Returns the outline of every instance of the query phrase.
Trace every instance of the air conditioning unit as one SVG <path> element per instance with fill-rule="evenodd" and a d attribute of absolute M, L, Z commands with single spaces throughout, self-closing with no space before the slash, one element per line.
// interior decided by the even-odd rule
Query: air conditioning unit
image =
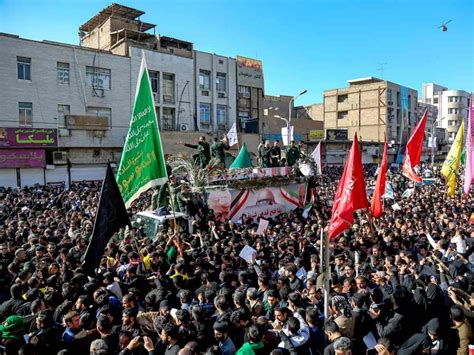
<path fill-rule="evenodd" d="M 209 96 L 209 91 L 203 90 L 201 92 L 202 97 L 203 96 Z"/>
<path fill-rule="evenodd" d="M 218 98 L 226 98 L 225 93 L 223 92 L 219 92 L 218 94 Z"/>
<path fill-rule="evenodd" d="M 103 97 L 105 96 L 105 92 L 104 89 L 95 88 L 94 87 L 92 92 L 93 96 L 98 97 Z"/>
<path fill-rule="evenodd" d="M 179 129 L 181 131 L 186 131 L 188 128 L 187 124 L 180 124 Z"/>
<path fill-rule="evenodd" d="M 105 136 L 105 131 L 101 130 L 97 130 L 93 131 L 93 137 L 96 138 L 104 138 Z"/>
<path fill-rule="evenodd" d="M 153 92 L 153 98 L 155 103 L 159 103 L 159 98 L 160 100 L 159 93 L 157 92 Z"/>
<path fill-rule="evenodd" d="M 172 103 L 174 102 L 173 97 L 172 95 L 163 95 L 163 103 Z"/>
<path fill-rule="evenodd" d="M 53 154 L 53 162 L 55 165 L 62 164 L 66 164 L 67 162 L 67 152 L 63 151 L 54 151 Z"/>

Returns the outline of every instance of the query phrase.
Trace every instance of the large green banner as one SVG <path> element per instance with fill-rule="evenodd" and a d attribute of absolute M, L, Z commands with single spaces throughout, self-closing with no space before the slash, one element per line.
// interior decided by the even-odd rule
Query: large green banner
<path fill-rule="evenodd" d="M 141 193 L 154 186 L 162 184 L 167 181 L 167 176 L 162 146 L 160 137 L 152 92 L 147 67 L 143 56 L 138 80 L 134 106 L 129 129 L 125 142 L 119 167 L 116 179 L 126 207 L 130 207 L 131 204 Z"/>

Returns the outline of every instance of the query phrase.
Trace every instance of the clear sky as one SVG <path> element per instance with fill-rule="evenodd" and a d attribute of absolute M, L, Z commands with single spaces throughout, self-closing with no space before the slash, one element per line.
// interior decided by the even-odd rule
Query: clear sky
<path fill-rule="evenodd" d="M 262 59 L 265 78 L 265 93 L 272 95 L 295 95 L 305 88 L 307 92 L 296 104 L 322 103 L 322 90 L 347 86 L 347 79 L 369 76 L 381 77 L 380 67 L 384 67 L 383 78 L 418 90 L 421 96 L 422 82 L 433 82 L 455 89 L 474 91 L 474 0 L 278 0 L 115 0 L 122 4 L 144 10 L 142 21 L 157 24 L 157 33 L 193 42 L 195 49 L 234 57 L 240 55 Z M 0 32 L 13 33 L 25 38 L 78 44 L 78 27 L 113 1 L 93 0 L 0 0 Z M 436 28 L 451 19 L 447 33 Z"/>

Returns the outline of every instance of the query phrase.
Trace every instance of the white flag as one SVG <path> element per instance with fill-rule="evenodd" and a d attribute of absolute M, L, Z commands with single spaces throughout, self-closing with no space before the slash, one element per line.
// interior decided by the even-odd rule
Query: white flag
<path fill-rule="evenodd" d="M 231 128 L 227 134 L 228 142 L 229 142 L 229 146 L 234 146 L 232 145 L 238 144 L 238 138 L 236 126 L 236 123 L 234 122 Z"/>
<path fill-rule="evenodd" d="M 293 137 L 294 126 L 290 126 L 289 130 L 289 134 L 287 127 L 282 127 L 281 132 L 283 144 L 285 146 L 289 145 L 290 142 L 294 140 Z"/>
<path fill-rule="evenodd" d="M 428 138 L 428 148 L 436 148 L 437 146 L 437 137 L 434 137 L 432 136 Z"/>
<path fill-rule="evenodd" d="M 321 142 L 319 142 L 319 143 L 312 153 L 311 156 L 314 160 L 316 164 L 317 168 L 317 170 L 316 174 L 321 175 L 322 175 L 322 170 L 321 151 Z"/>

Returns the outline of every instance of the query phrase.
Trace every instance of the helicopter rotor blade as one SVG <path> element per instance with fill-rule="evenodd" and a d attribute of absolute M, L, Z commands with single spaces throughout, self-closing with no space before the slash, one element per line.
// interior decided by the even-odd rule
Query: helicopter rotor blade
<path fill-rule="evenodd" d="M 446 25 L 450 23 L 451 22 L 453 21 L 451 20 L 448 21 L 443 24 Z"/>

